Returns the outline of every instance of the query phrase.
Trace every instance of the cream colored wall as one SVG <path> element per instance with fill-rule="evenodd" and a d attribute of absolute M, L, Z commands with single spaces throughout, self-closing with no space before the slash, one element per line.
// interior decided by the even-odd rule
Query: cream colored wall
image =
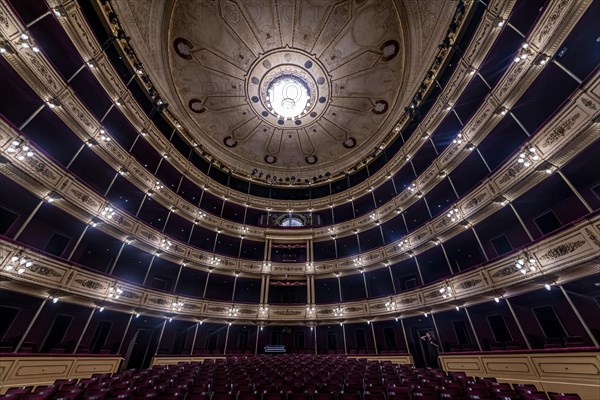
<path fill-rule="evenodd" d="M 18 386 L 36 386 L 52 384 L 56 379 L 66 379 L 87 378 L 96 373 L 112 373 L 117 372 L 123 359 L 117 356 L 113 357 L 63 357 L 49 356 L 45 355 L 41 356 L 21 356 L 17 354 L 13 356 L 4 356 L 0 357 L 0 394 L 5 392 L 8 388 Z"/>
<path fill-rule="evenodd" d="M 440 365 L 446 371 L 465 371 L 468 376 L 485 377 L 495 377 L 499 382 L 518 383 L 532 383 L 541 391 L 552 392 L 577 393 L 584 400 L 600 400 L 600 351 L 593 352 L 537 353 L 501 354 L 449 355 L 440 355 Z"/>

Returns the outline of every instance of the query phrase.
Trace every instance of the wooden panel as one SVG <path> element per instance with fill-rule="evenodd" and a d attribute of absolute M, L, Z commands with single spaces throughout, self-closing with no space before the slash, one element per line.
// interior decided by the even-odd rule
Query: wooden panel
<path fill-rule="evenodd" d="M 583 400 L 600 400 L 600 352 L 589 352 L 541 353 L 494 354 L 483 353 L 464 355 L 440 355 L 441 367 L 446 371 L 463 371 L 472 376 L 492 376 L 497 378 L 499 382 L 516 383 L 533 383 L 541 390 L 548 392 L 578 393 Z"/>
<path fill-rule="evenodd" d="M 71 357 L 58 356 L 60 357 L 40 356 L 24 356 L 17 355 L 13 356 L 2 356 L 0 363 L 0 393 L 4 393 L 8 388 L 16 386 L 43 385 L 52 384 L 56 379 L 89 378 L 93 373 L 112 373 L 117 372 L 122 361 L 121 357 L 79 357 L 75 356 Z"/>
<path fill-rule="evenodd" d="M 466 372 L 471 375 L 477 375 L 484 374 L 484 368 L 480 358 L 476 356 L 465 356 L 458 358 L 443 358 L 442 366 L 444 370 L 449 371 L 462 371 Z"/>
<path fill-rule="evenodd" d="M 517 372 L 522 379 L 536 379 L 537 375 L 535 369 L 530 360 L 527 356 L 517 355 L 519 356 L 492 356 L 482 357 L 482 361 L 484 364 L 485 369 L 488 375 L 497 377 L 500 376 L 505 376 L 507 375 L 514 376 Z"/>

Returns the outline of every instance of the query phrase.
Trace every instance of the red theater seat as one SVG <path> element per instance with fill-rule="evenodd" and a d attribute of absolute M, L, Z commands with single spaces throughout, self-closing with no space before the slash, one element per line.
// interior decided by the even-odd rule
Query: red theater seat
<path fill-rule="evenodd" d="M 562 393 L 548 392 L 548 396 L 550 397 L 550 400 L 581 400 L 580 396 L 578 394 L 570 393 Z M 599 394 L 599 399 L 600 397 L 600 392 Z"/>

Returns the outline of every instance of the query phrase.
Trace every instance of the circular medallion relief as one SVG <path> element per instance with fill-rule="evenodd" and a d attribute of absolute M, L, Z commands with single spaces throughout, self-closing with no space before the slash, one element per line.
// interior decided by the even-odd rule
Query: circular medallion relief
<path fill-rule="evenodd" d="M 250 69 L 246 79 L 246 98 L 248 103 L 258 116 L 270 124 L 280 129 L 296 129 L 299 125 L 308 126 L 317 120 L 325 111 L 329 103 L 330 91 L 330 84 L 326 70 L 319 61 L 301 50 L 286 48 L 271 52 L 258 59 Z"/>
<path fill-rule="evenodd" d="M 344 141 L 343 144 L 344 147 L 349 149 L 355 147 L 356 145 L 356 140 L 352 137 L 350 137 Z"/>

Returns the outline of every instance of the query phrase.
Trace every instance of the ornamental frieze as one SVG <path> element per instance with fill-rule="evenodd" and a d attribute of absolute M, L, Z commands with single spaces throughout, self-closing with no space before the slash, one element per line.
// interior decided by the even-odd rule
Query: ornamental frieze
<path fill-rule="evenodd" d="M 524 163 L 519 163 L 517 162 L 516 164 L 508 168 L 505 173 L 501 176 L 498 182 L 499 185 L 502 185 L 506 183 L 511 180 L 515 179 L 520 172 L 525 168 Z"/>
<path fill-rule="evenodd" d="M 92 131 L 96 129 L 95 125 L 92 122 L 83 110 L 79 107 L 79 103 L 77 103 L 70 97 L 66 100 L 68 109 L 72 112 L 70 114 L 76 118 L 82 126 L 86 127 L 88 130 Z"/>
<path fill-rule="evenodd" d="M 435 299 L 441 297 L 442 297 L 442 292 L 441 294 L 439 290 L 434 290 L 432 291 L 427 293 L 422 297 L 429 299 Z"/>
<path fill-rule="evenodd" d="M 537 40 L 538 44 L 541 44 L 551 31 L 556 23 L 562 19 L 561 15 L 566 8 L 573 3 L 569 0 L 563 0 L 557 4 L 555 9 L 549 16 L 547 20 L 546 24 L 540 31 L 537 36 Z"/>
<path fill-rule="evenodd" d="M 419 298 L 417 297 L 407 297 L 403 298 L 398 302 L 402 305 L 407 305 L 419 302 Z"/>
<path fill-rule="evenodd" d="M 47 67 L 40 60 L 37 56 L 38 52 L 34 55 L 27 52 L 22 53 L 26 57 L 36 70 L 38 78 L 43 78 L 45 86 L 44 90 L 50 90 L 54 96 L 57 94 L 63 89 L 63 87 Z"/>
<path fill-rule="evenodd" d="M 228 309 L 224 307 L 220 306 L 210 306 L 212 307 L 207 307 L 207 310 L 216 313 L 224 313 L 228 311 Z"/>
<path fill-rule="evenodd" d="M 70 188 L 70 192 L 84 204 L 89 206 L 92 208 L 97 208 L 101 205 L 93 199 L 89 194 L 84 191 L 71 186 Z"/>
<path fill-rule="evenodd" d="M 583 246 L 586 242 L 583 240 L 573 241 L 564 243 L 557 246 L 549 250 L 544 254 L 539 257 L 540 260 L 553 260 L 564 256 L 575 251 L 577 249 Z"/>
<path fill-rule="evenodd" d="M 581 103 L 586 107 L 590 109 L 595 112 L 596 111 L 598 111 L 598 108 L 596 103 L 590 99 L 582 96 L 581 99 Z"/>
<path fill-rule="evenodd" d="M 36 157 L 26 157 L 25 162 L 37 173 L 35 174 L 41 175 L 49 180 L 50 183 L 56 183 L 60 178 L 60 176 L 54 173 L 50 167 L 45 163 L 41 161 Z"/>
<path fill-rule="evenodd" d="M 517 80 L 521 75 L 525 68 L 525 66 L 529 67 L 529 63 L 523 62 L 522 63 L 518 63 L 514 69 L 512 69 L 510 73 L 499 89 L 496 95 L 497 99 L 503 100 L 503 96 L 509 91 L 513 89 Z"/>
<path fill-rule="evenodd" d="M 482 281 L 483 280 L 478 278 L 475 278 L 464 281 L 463 281 L 455 285 L 456 288 L 460 289 L 465 290 L 478 286 Z"/>
<path fill-rule="evenodd" d="M 363 307 L 359 307 L 351 306 L 350 307 L 346 307 L 344 310 L 351 313 L 362 312 L 364 311 Z"/>
<path fill-rule="evenodd" d="M 52 268 L 45 266 L 35 264 L 30 267 L 29 266 L 29 270 L 35 273 L 48 277 L 60 277 L 61 275 L 60 273 L 56 272 L 56 270 Z"/>
<path fill-rule="evenodd" d="M 546 137 L 542 145 L 544 147 L 549 147 L 563 138 L 568 130 L 571 130 L 575 124 L 576 121 L 581 117 L 581 113 L 576 113 L 567 119 L 558 126 L 548 135 Z"/>
<path fill-rule="evenodd" d="M 585 231 L 592 243 L 598 247 L 600 247 L 600 240 L 596 234 L 590 229 L 586 227 L 585 230 Z"/>
<path fill-rule="evenodd" d="M 516 273 L 520 273 L 520 271 L 514 264 L 510 264 L 509 266 L 502 268 L 498 270 L 492 274 L 492 277 L 497 278 L 504 278 L 508 276 L 512 275 Z"/>
<path fill-rule="evenodd" d="M 147 300 L 155 304 L 163 306 L 168 304 L 167 300 L 163 299 L 165 298 L 160 298 L 152 297 Z"/>
<path fill-rule="evenodd" d="M 138 294 L 132 291 L 124 289 L 120 295 L 121 297 L 126 298 L 132 300 L 137 299 L 142 297 Z"/>
<path fill-rule="evenodd" d="M 273 315 L 288 316 L 294 316 L 301 315 L 302 313 L 302 311 L 296 310 L 291 310 L 285 309 L 287 310 L 277 310 L 272 312 Z"/>
<path fill-rule="evenodd" d="M 465 209 L 468 210 L 472 209 L 478 206 L 487 196 L 487 192 L 483 191 L 478 194 L 467 201 L 464 206 Z"/>
<path fill-rule="evenodd" d="M 75 282 L 79 284 L 81 286 L 89 289 L 96 290 L 102 290 L 106 288 L 104 285 L 99 282 L 93 280 L 87 279 L 76 279 Z"/>

